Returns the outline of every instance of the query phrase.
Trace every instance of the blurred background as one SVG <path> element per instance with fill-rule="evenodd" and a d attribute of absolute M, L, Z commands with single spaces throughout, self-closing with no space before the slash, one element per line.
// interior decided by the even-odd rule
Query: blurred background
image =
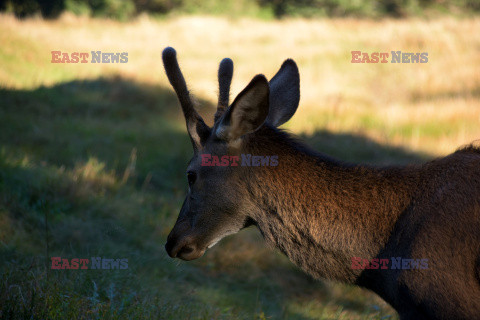
<path fill-rule="evenodd" d="M 346 161 L 383 165 L 417 163 L 448 154 L 480 137 L 480 2 L 476 0 L 392 0 L 385 1 L 305 0 L 125 0 L 51 1 L 28 0 L 0 2 L 0 319 L 135 319 L 139 318 L 180 319 L 397 319 L 396 313 L 377 296 L 359 288 L 311 279 L 275 250 L 266 247 L 258 231 L 252 228 L 223 240 L 200 259 L 189 263 L 170 259 L 162 247 L 182 205 L 187 186 L 184 172 L 192 151 L 179 105 L 162 69 L 161 52 L 167 46 L 175 47 L 187 82 L 207 123 L 212 123 L 217 96 L 217 68 L 221 58 L 230 57 L 235 63 L 232 98 L 259 72 L 271 78 L 286 58 L 293 58 L 300 68 L 301 100 L 297 113 L 284 127 L 320 151 Z M 50 257 L 70 258 L 128 258 L 127 270 L 52 270 Z M 351 52 L 428 52 L 428 63 L 352 64 Z M 128 52 L 128 63 L 51 63 L 51 52 Z"/>

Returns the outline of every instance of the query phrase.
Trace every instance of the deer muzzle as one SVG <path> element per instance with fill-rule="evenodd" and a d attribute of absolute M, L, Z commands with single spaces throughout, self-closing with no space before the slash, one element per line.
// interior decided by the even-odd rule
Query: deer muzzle
<path fill-rule="evenodd" d="M 192 235 L 187 235 L 183 232 L 179 232 L 178 233 L 179 229 L 176 224 L 173 229 L 170 233 L 167 239 L 167 243 L 165 244 L 165 248 L 168 254 L 172 258 L 179 258 L 187 261 L 196 259 L 202 256 L 205 252 L 206 248 L 198 246 L 198 242 Z"/>

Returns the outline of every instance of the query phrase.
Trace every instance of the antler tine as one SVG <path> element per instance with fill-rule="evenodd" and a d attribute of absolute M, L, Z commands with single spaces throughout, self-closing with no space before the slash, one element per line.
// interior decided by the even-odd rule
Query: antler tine
<path fill-rule="evenodd" d="M 179 66 L 176 56 L 176 51 L 172 47 L 168 47 L 163 50 L 162 57 L 165 70 L 170 83 L 174 89 L 178 97 L 186 120 L 187 130 L 190 136 L 194 150 L 195 151 L 201 148 L 210 133 L 210 129 L 204 122 L 195 109 L 192 101 L 184 78 Z"/>
<path fill-rule="evenodd" d="M 181 71 L 176 57 L 176 53 L 175 49 L 171 47 L 168 47 L 163 50 L 162 57 L 164 65 L 165 70 L 170 83 L 176 92 L 180 102 L 182 109 L 187 120 L 193 115 L 197 114 L 198 115 L 194 108 L 185 80 Z"/>
<path fill-rule="evenodd" d="M 219 96 L 218 100 L 217 111 L 215 115 L 215 121 L 221 116 L 229 104 L 229 99 L 230 87 L 232 79 L 233 73 L 233 61 L 229 58 L 224 58 L 220 63 L 218 72 L 219 90 Z"/>

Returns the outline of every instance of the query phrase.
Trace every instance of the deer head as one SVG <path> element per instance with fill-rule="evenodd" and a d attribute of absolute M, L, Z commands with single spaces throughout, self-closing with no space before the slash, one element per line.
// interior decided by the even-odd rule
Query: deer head
<path fill-rule="evenodd" d="M 256 150 L 260 155 L 263 151 L 261 145 L 253 146 L 258 137 L 266 130 L 273 130 L 290 119 L 296 111 L 299 101 L 299 73 L 295 62 L 290 59 L 285 61 L 275 76 L 269 81 L 261 74 L 255 76 L 229 106 L 229 93 L 233 70 L 233 63 L 228 57 L 221 61 L 218 72 L 219 90 L 218 106 L 213 127 L 208 127 L 195 109 L 176 58 L 176 51 L 170 47 L 163 50 L 163 61 L 167 76 L 179 99 L 186 121 L 187 130 L 193 147 L 193 156 L 187 166 L 186 173 L 189 188 L 175 225 L 169 235 L 165 247 L 170 257 L 191 260 L 201 257 L 207 249 L 224 237 L 256 223 L 252 214 L 256 209 L 252 200 L 255 196 L 249 189 L 245 181 L 247 177 L 251 181 L 263 167 L 223 166 L 202 166 L 202 156 L 217 157 L 237 157 L 249 150 Z"/>

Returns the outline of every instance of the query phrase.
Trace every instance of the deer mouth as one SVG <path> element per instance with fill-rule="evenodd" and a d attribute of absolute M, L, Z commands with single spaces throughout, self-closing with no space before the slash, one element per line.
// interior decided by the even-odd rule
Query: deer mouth
<path fill-rule="evenodd" d="M 207 247 L 209 249 L 213 247 L 215 245 L 221 240 L 226 237 L 230 235 L 238 233 L 240 230 L 241 229 L 236 229 L 234 230 L 230 230 L 225 232 L 219 236 L 214 239 Z"/>
<path fill-rule="evenodd" d="M 199 245 L 198 238 L 191 235 L 181 237 L 175 236 L 175 234 L 170 234 L 167 239 L 167 243 L 165 244 L 165 248 L 168 254 L 172 258 L 178 258 L 187 261 L 197 259 L 203 256 L 206 250 L 211 248 L 226 236 L 237 233 L 241 229 L 236 229 L 234 230 L 228 230 L 224 232 L 219 236 L 218 236 L 211 241 L 205 246 L 205 242 L 201 241 Z"/>
<path fill-rule="evenodd" d="M 166 241 L 165 248 L 168 254 L 172 258 L 178 258 L 183 260 L 188 261 L 200 258 L 205 252 L 207 248 L 198 248 L 195 244 L 191 243 L 187 243 L 184 241 L 180 241 L 176 243 L 173 241 Z"/>
<path fill-rule="evenodd" d="M 206 250 L 204 249 L 199 250 L 189 246 L 184 246 L 186 247 L 181 248 L 177 255 L 178 258 L 187 261 L 194 260 L 199 258 L 204 255 L 204 254 Z"/>

